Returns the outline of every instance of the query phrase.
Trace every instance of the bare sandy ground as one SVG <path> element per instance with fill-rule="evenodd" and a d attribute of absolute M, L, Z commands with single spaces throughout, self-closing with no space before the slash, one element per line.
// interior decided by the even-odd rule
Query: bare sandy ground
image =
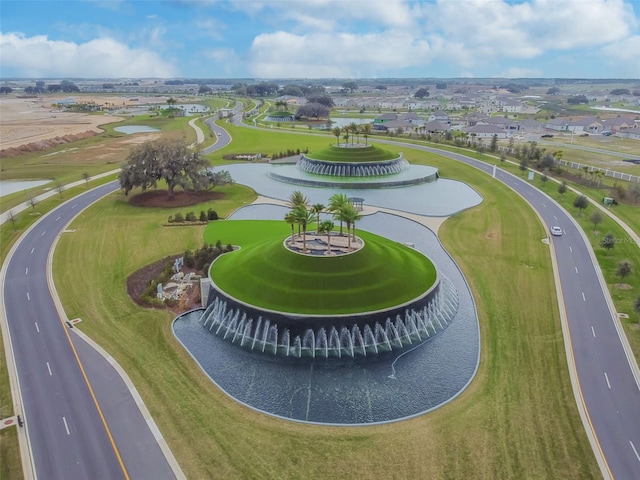
<path fill-rule="evenodd" d="M 87 132 L 100 133 L 100 125 L 121 121 L 122 117 L 105 114 L 63 113 L 51 105 L 56 101 L 71 97 L 78 102 L 94 102 L 99 105 L 111 104 L 120 107 L 128 105 L 142 105 L 150 103 L 166 103 L 166 99 L 161 97 L 133 97 L 139 100 L 134 102 L 130 98 L 118 96 L 102 96 L 73 95 L 69 96 L 46 96 L 38 98 L 32 98 L 0 97 L 0 149 L 16 148 L 25 145 L 68 135 L 78 135 Z"/>

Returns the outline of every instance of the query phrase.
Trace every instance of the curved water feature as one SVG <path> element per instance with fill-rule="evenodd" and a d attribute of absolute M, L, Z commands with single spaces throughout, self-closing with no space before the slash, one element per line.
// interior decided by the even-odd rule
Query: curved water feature
<path fill-rule="evenodd" d="M 443 249 L 435 234 L 419 223 L 394 215 L 378 213 L 363 218 L 360 222 L 362 228 L 402 243 L 413 242 L 417 250 L 427 253 L 438 269 L 442 283 L 449 281 L 456 291 L 457 309 L 455 316 L 444 331 L 433 336 L 430 326 L 427 342 L 414 341 L 413 345 L 397 353 L 348 356 L 324 358 L 324 335 L 320 331 L 320 340 L 308 334 L 307 346 L 314 345 L 315 356 L 281 357 L 269 352 L 270 344 L 261 342 L 262 336 L 256 335 L 255 349 L 241 348 L 230 340 L 242 330 L 230 328 L 233 318 L 216 334 L 209 323 L 203 324 L 203 309 L 182 314 L 173 323 L 173 333 L 194 360 L 218 387 L 231 398 L 247 407 L 279 418 L 303 422 L 338 425 L 361 425 L 397 421 L 426 413 L 453 399 L 469 385 L 477 369 L 480 351 L 480 334 L 473 300 L 468 287 L 457 265 Z M 232 219 L 281 219 L 287 208 L 274 205 L 254 205 L 240 209 Z M 333 337 L 333 344 L 340 339 L 348 346 L 347 331 L 336 327 L 338 338 L 325 327 L 328 342 Z M 230 327 L 226 341 L 224 337 L 226 325 Z M 321 329 L 319 324 L 314 333 Z"/>
<path fill-rule="evenodd" d="M 302 155 L 296 165 L 301 171 L 313 174 L 340 177 L 363 177 L 386 176 L 396 174 L 409 169 L 410 165 L 408 161 L 401 156 L 395 159 L 383 161 L 371 162 L 339 162 L 318 160 Z"/>
<path fill-rule="evenodd" d="M 213 286 L 209 294 L 209 304 L 199 320 L 209 332 L 230 342 L 252 351 L 283 357 L 296 358 L 348 358 L 374 356 L 382 353 L 398 352 L 420 344 L 445 330 L 451 323 L 457 312 L 458 300 L 456 289 L 448 279 L 444 278 L 421 297 L 406 305 L 382 311 L 326 317 L 310 315 L 293 315 L 259 309 L 239 302 L 225 295 Z"/>
<path fill-rule="evenodd" d="M 400 153 L 396 158 L 377 159 L 383 150 L 365 146 L 359 146 L 339 147 L 333 146 L 329 154 L 346 160 L 315 158 L 302 154 L 295 165 L 281 165 L 275 166 L 268 172 L 268 176 L 274 180 L 297 185 L 317 187 L 354 189 L 388 188 L 417 185 L 438 180 L 438 169 L 430 166 L 412 166 Z M 353 158 L 346 159 L 352 152 Z"/>

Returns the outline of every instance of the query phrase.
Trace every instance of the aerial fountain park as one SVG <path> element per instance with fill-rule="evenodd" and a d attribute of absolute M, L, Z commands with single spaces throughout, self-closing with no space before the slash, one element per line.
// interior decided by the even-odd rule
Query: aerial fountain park
<path fill-rule="evenodd" d="M 275 201 L 242 207 L 226 220 L 207 225 L 204 242 L 234 244 L 234 251 L 221 256 L 210 266 L 209 282 L 203 290 L 203 307 L 180 315 L 172 322 L 175 336 L 213 382 L 229 396 L 252 409 L 289 420 L 332 425 L 363 425 L 396 421 L 428 412 L 458 396 L 467 386 L 477 370 L 480 346 L 477 316 L 469 288 L 454 260 L 444 250 L 433 231 L 414 218 L 446 217 L 480 203 L 482 198 L 469 186 L 455 180 L 439 178 L 437 168 L 410 164 L 402 155 L 371 145 L 339 144 L 305 155 L 288 164 L 241 164 L 224 166 L 238 183 L 249 185 L 264 197 Z M 284 218 L 290 209 L 281 204 L 297 189 L 313 203 L 327 203 L 332 195 L 343 194 L 357 209 L 367 206 L 349 231 L 338 227 L 337 217 L 334 230 L 313 229 L 317 222 L 310 222 L 308 231 L 298 233 Z M 319 225 L 326 225 L 331 212 L 318 213 Z"/>

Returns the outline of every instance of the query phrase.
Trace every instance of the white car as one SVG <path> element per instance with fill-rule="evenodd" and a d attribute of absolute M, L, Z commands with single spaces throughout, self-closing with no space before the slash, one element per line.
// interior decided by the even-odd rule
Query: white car
<path fill-rule="evenodd" d="M 561 236 L 563 232 L 562 233 L 562 229 L 558 226 L 553 226 L 551 227 L 550 228 L 551 234 L 555 236 Z"/>

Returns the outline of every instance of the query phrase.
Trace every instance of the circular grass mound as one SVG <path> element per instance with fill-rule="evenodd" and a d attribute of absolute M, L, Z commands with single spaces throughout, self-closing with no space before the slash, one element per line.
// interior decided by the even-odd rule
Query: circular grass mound
<path fill-rule="evenodd" d="M 333 162 L 368 163 L 372 163 L 397 159 L 400 155 L 378 147 L 373 145 L 353 147 L 342 147 L 333 145 L 306 155 L 307 158 L 314 160 L 319 160 Z"/>
<path fill-rule="evenodd" d="M 205 232 L 205 242 L 214 243 L 219 239 L 223 244 L 230 243 L 241 246 L 240 250 L 222 256 L 211 266 L 210 275 L 217 287 L 228 295 L 255 307 L 289 313 L 312 315 L 334 315 L 367 312 L 391 308 L 419 297 L 435 284 L 437 276 L 434 264 L 420 253 L 403 245 L 364 231 L 357 232 L 366 244 L 364 248 L 349 255 L 334 257 L 316 257 L 300 255 L 290 251 L 283 244 L 284 237 L 291 232 L 284 221 L 225 221 L 211 224 Z"/>

